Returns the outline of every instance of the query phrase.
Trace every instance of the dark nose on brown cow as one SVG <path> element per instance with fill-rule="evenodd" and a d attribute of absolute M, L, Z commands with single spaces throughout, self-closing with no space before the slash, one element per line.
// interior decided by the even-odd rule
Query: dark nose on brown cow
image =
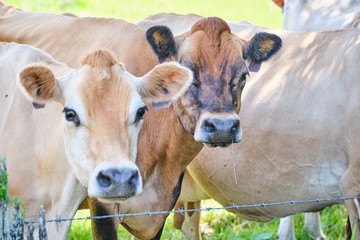
<path fill-rule="evenodd" d="M 103 170 L 98 173 L 97 180 L 100 188 L 110 197 L 129 197 L 135 195 L 137 186 L 139 183 L 139 174 L 138 170 L 134 169 L 127 168 L 123 169 L 111 168 L 109 169 Z"/>
<path fill-rule="evenodd" d="M 241 132 L 240 123 L 239 119 L 232 119 L 226 118 L 228 119 L 216 118 L 211 118 L 209 119 L 205 119 L 203 122 L 201 131 L 203 136 L 202 137 L 202 141 L 207 145 L 211 147 L 215 147 L 219 146 L 222 147 L 226 147 L 232 144 L 240 141 L 242 136 Z"/>

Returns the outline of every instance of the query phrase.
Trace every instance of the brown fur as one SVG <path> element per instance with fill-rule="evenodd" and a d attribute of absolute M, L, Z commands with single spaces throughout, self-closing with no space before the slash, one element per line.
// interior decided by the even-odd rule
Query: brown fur
<path fill-rule="evenodd" d="M 155 32 L 154 35 L 153 35 L 157 43 L 158 42 L 159 43 L 163 41 L 163 39 L 162 35 L 157 32 Z"/>
<path fill-rule="evenodd" d="M 33 101 L 38 102 L 36 101 L 42 102 L 45 100 L 49 100 L 58 97 L 59 93 L 59 88 L 52 72 L 47 67 L 37 64 L 35 64 L 24 68 L 20 73 L 19 78 L 21 85 L 27 94 Z"/>
<path fill-rule="evenodd" d="M 204 31 L 212 41 L 216 42 L 220 42 L 221 40 L 221 36 L 224 31 L 231 32 L 230 28 L 227 23 L 223 20 L 219 18 L 215 17 L 209 17 L 211 18 L 206 18 L 201 20 L 194 24 L 192 28 L 191 29 L 191 34 L 198 31 Z"/>
<path fill-rule="evenodd" d="M 181 229 L 184 222 L 185 218 L 184 214 L 178 213 L 174 213 L 174 227 L 177 229 Z M 179 210 L 185 209 L 183 204 L 181 202 L 177 202 L 174 209 L 175 211 L 181 209 Z"/>
<path fill-rule="evenodd" d="M 128 140 L 127 131 L 121 131 L 126 126 L 129 116 L 129 112 L 127 107 L 119 109 L 119 105 L 128 105 L 132 96 L 132 90 L 129 84 L 117 74 L 112 74 L 112 70 L 107 68 L 117 63 L 109 52 L 105 51 L 97 51 L 93 54 L 89 54 L 87 59 L 88 63 L 97 67 L 90 70 L 89 77 L 85 79 L 81 84 L 82 92 L 82 98 L 90 120 L 89 123 L 90 134 L 93 134 L 97 136 L 107 136 L 107 138 L 102 140 L 97 144 L 101 144 L 105 147 L 115 144 L 114 139 L 117 139 L 123 142 L 116 142 L 121 146 L 125 146 L 129 144 Z M 104 71 L 108 71 L 108 77 L 104 81 Z M 95 56 L 97 56 L 105 62 L 96 61 Z M 94 123 L 96 123 L 96 128 L 90 126 Z M 124 135 L 123 137 L 118 137 L 119 134 Z M 124 147 L 124 149 L 129 149 L 129 147 Z M 109 138 L 109 136 L 113 136 L 113 138 Z M 118 109 L 117 112 L 113 109 Z"/>
<path fill-rule="evenodd" d="M 190 84 L 185 84 L 185 85 L 180 93 L 177 93 L 179 86 L 184 84 L 184 78 L 192 79 L 190 71 L 184 68 L 180 69 L 178 64 L 168 62 L 170 63 L 164 63 L 156 67 L 151 72 L 147 78 L 148 81 L 144 83 L 140 93 L 140 96 L 146 100 L 145 96 L 159 99 L 159 101 L 168 101 L 176 95 L 174 93 L 179 96 Z M 167 85 L 164 80 L 164 78 L 167 78 L 171 84 L 175 84 L 173 86 Z M 160 99 L 159 93 L 165 93 L 164 98 Z"/>
<path fill-rule="evenodd" d="M 100 49 L 87 54 L 82 60 L 81 63 L 83 65 L 89 65 L 94 68 L 108 68 L 116 64 L 116 59 L 113 53 L 110 52 L 106 50 Z"/>
<path fill-rule="evenodd" d="M 188 202 L 187 204 L 187 208 L 188 210 L 192 210 L 196 208 L 193 207 L 195 206 L 194 202 Z M 194 213 L 195 212 L 188 212 L 189 217 L 191 217 Z"/>
<path fill-rule="evenodd" d="M 240 106 L 240 94 L 230 92 L 231 81 L 235 79 L 232 75 L 234 67 L 247 72 L 246 64 L 242 59 L 242 52 L 240 39 L 229 31 L 229 27 L 226 22 L 218 18 L 210 18 L 208 19 L 203 19 L 194 24 L 191 31 L 191 35 L 187 37 L 192 44 L 182 53 L 187 59 L 191 59 L 191 65 L 194 69 L 197 80 L 201 86 L 201 90 L 196 95 L 189 97 L 180 99 L 174 104 L 179 115 L 182 116 L 182 123 L 185 129 L 189 132 L 194 132 L 196 127 L 193 123 L 197 122 L 197 118 L 199 118 L 203 111 L 215 113 L 223 112 L 228 113 L 234 111 L 233 101 L 239 103 L 236 110 L 238 111 Z M 194 116 L 194 112 L 200 115 Z M 201 108 L 205 105 L 206 109 Z"/>
<path fill-rule="evenodd" d="M 261 47 L 261 51 L 265 52 L 266 51 L 269 49 L 271 49 L 273 47 L 274 41 L 269 39 L 270 40 L 267 40 L 263 41 L 263 43 Z"/>
<path fill-rule="evenodd" d="M 275 3 L 278 7 L 283 8 L 284 8 L 284 0 L 272 0 L 274 4 Z"/>

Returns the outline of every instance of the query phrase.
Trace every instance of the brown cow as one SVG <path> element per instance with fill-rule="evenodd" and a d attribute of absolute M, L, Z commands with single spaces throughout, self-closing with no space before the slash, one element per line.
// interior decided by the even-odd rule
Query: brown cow
<path fill-rule="evenodd" d="M 196 23 L 189 32 L 175 38 L 167 27 L 159 26 L 148 29 L 146 36 L 158 59 L 161 62 L 173 59 L 190 68 L 194 75 L 194 81 L 188 91 L 167 109 L 149 112 L 145 120 L 139 136 L 137 162 L 143 178 L 143 193 L 129 201 L 120 204 L 104 205 L 94 201 L 89 202 L 93 216 L 117 212 L 130 213 L 149 211 L 168 210 L 172 209 L 178 197 L 185 168 L 201 149 L 204 143 L 210 146 L 225 146 L 241 140 L 240 122 L 237 113 L 240 108 L 240 97 L 249 69 L 257 70 L 262 62 L 270 58 L 281 47 L 281 41 L 276 35 L 260 33 L 247 42 L 232 34 L 227 24 L 219 18 L 207 18 Z M 75 18 L 63 16 L 15 11 L 10 15 L 0 19 L 0 39 L 25 42 L 45 49 L 56 56 L 74 63 L 75 54 L 87 47 L 101 46 L 113 49 L 120 60 L 124 62 L 130 71 L 140 71 L 154 64 L 154 57 L 146 43 L 144 30 L 134 25 L 116 19 L 82 18 Z M 128 217 L 120 219 L 96 220 L 93 231 L 96 239 L 115 239 L 119 222 L 136 237 L 143 239 L 159 238 L 167 215 L 149 216 Z M 124 52 L 117 50 L 124 48 Z"/>
<path fill-rule="evenodd" d="M 143 77 L 138 78 L 125 71 L 123 65 L 117 62 L 112 54 L 102 49 L 89 54 L 83 59 L 81 67 L 74 69 L 56 61 L 47 53 L 31 46 L 14 43 L 0 43 L 0 136 L 0 154 L 6 157 L 9 176 L 9 188 L 11 197 L 21 198 L 24 202 L 26 216 L 32 221 L 36 220 L 40 205 L 46 206 L 46 219 L 65 218 L 73 217 L 79 205 L 87 195 L 91 196 L 104 202 L 124 201 L 142 192 L 142 178 L 135 162 L 138 134 L 143 121 L 146 106 L 141 99 L 159 102 L 174 99 L 191 83 L 192 75 L 190 71 L 176 63 L 162 64 Z M 66 238 L 70 222 L 59 225 L 51 224 L 47 227 L 49 239 Z M 33 109 L 31 101 L 35 107 L 43 107 L 43 109 Z"/>
<path fill-rule="evenodd" d="M 194 18 L 202 18 L 197 15 L 185 15 L 169 13 L 158 14 L 152 15 L 137 23 L 137 25 L 146 28 L 159 24 L 163 24 L 169 27 L 174 32 L 183 32 L 191 28 Z M 193 229 L 198 229 L 199 214 L 190 214 L 188 215 L 174 214 L 174 221 L 177 228 L 182 228 L 187 238 L 189 238 L 189 234 L 192 234 Z M 313 237 L 321 239 L 326 239 L 324 233 L 322 232 L 319 213 L 305 213 L 304 227 Z M 262 28 L 245 21 L 239 22 L 227 22 L 233 32 L 241 32 L 241 37 L 246 37 L 260 31 L 275 31 L 274 29 Z M 295 239 L 295 233 L 293 215 L 280 219 L 280 224 L 277 235 L 278 239 Z M 198 208 L 200 207 L 199 202 L 195 203 L 190 202 L 187 204 L 179 203 L 176 208 L 187 208 L 187 205 Z M 276 30 L 277 34 L 283 34 L 282 30 Z"/>

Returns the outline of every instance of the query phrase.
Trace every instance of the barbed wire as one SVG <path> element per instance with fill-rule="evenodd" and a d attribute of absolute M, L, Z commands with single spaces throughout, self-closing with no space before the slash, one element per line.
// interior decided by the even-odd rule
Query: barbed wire
<path fill-rule="evenodd" d="M 360 197 L 342 197 L 344 198 L 321 199 L 312 200 L 292 201 L 272 203 L 267 203 L 247 205 L 234 205 L 223 207 L 208 207 L 197 209 L 181 209 L 170 211 L 147 212 L 147 211 L 140 213 L 135 213 L 119 214 L 99 216 L 94 216 L 75 218 L 60 219 L 46 220 L 46 223 L 56 222 L 57 223 L 67 221 L 78 221 L 82 220 L 101 219 L 117 217 L 120 218 L 132 216 L 148 216 L 162 214 L 166 214 L 179 213 L 183 215 L 188 212 L 193 212 L 210 211 L 219 210 L 238 209 L 243 208 L 266 207 L 272 206 L 289 205 L 308 203 L 333 202 L 343 201 L 350 200 L 360 199 Z M 34 224 L 39 223 L 36 221 L 24 221 L 25 224 Z"/>

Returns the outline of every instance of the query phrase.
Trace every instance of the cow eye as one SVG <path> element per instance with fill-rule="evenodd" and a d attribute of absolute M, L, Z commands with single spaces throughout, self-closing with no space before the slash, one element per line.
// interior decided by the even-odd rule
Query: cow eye
<path fill-rule="evenodd" d="M 65 115 L 65 119 L 68 121 L 74 122 L 76 126 L 79 126 L 80 125 L 80 121 L 78 116 L 74 110 L 72 109 L 67 108 L 65 107 L 63 111 Z"/>
<path fill-rule="evenodd" d="M 200 86 L 199 82 L 198 81 L 194 79 L 192 83 L 192 87 L 193 86 L 197 88 L 201 87 Z"/>
<path fill-rule="evenodd" d="M 140 108 L 139 108 L 136 113 L 135 122 L 135 123 L 140 121 L 141 120 L 145 119 L 144 118 L 144 116 L 145 112 L 149 109 L 145 106 Z"/>
<path fill-rule="evenodd" d="M 239 84 L 243 83 L 246 79 L 246 77 L 250 74 L 247 72 L 245 73 L 243 73 L 240 78 Z"/>

